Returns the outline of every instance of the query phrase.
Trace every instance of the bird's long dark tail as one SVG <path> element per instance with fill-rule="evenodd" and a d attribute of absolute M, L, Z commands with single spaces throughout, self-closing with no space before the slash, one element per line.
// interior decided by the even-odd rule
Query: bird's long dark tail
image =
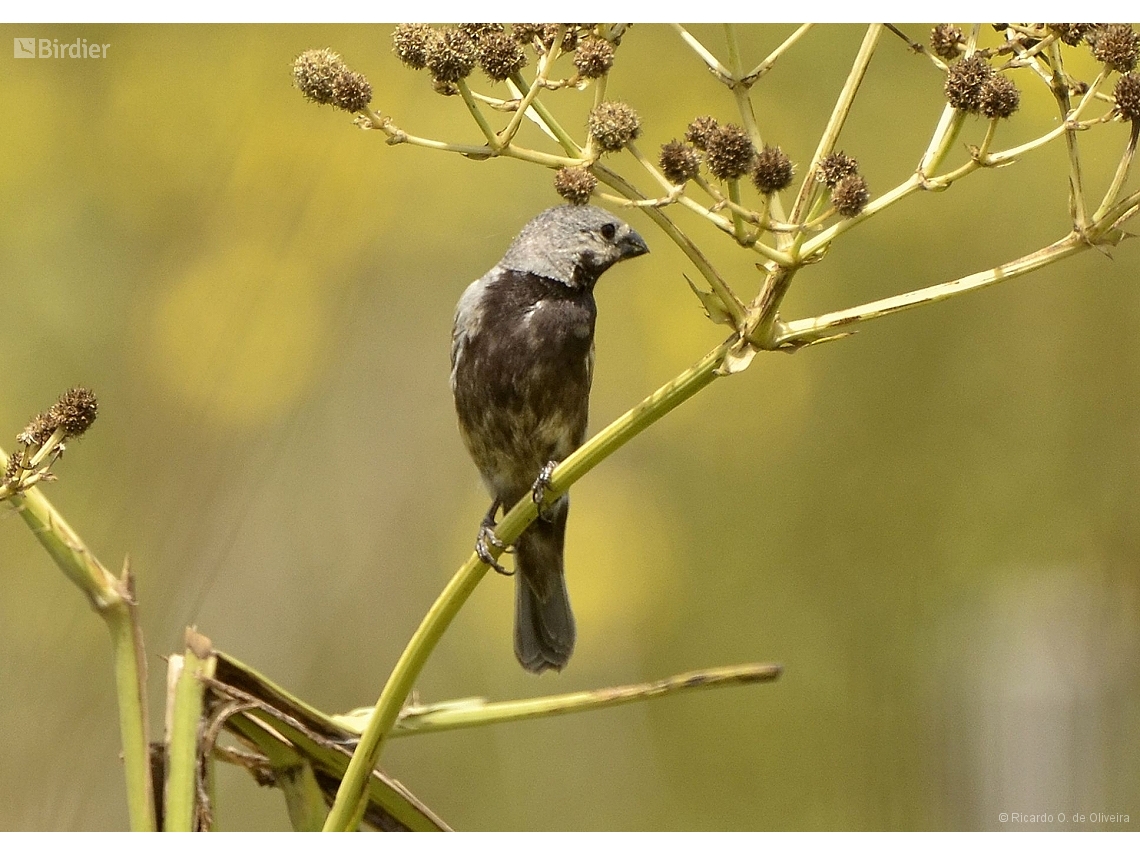
<path fill-rule="evenodd" d="M 561 670 L 567 663 L 575 646 L 576 630 L 564 578 L 563 553 L 569 502 L 568 496 L 564 496 L 546 513 L 550 520 L 536 519 L 515 543 L 516 587 L 515 649 L 517 659 L 528 672 L 539 673 L 550 668 Z"/>

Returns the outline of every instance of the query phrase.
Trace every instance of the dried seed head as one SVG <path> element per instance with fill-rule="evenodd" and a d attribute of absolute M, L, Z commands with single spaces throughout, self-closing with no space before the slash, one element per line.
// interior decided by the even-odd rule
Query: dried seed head
<path fill-rule="evenodd" d="M 420 70 L 426 66 L 430 47 L 432 41 L 439 38 L 438 32 L 428 25 L 420 23 L 404 23 L 398 25 L 392 33 L 393 53 L 406 65 L 414 70 Z"/>
<path fill-rule="evenodd" d="M 938 25 L 932 29 L 930 40 L 932 51 L 938 56 L 946 60 L 952 60 L 957 58 L 965 42 L 962 30 L 958 27 L 944 22 Z"/>
<path fill-rule="evenodd" d="M 1107 24 L 1095 30 L 1088 38 L 1094 57 L 1120 73 L 1127 73 L 1135 68 L 1140 51 L 1140 37 L 1129 24 Z"/>
<path fill-rule="evenodd" d="M 489 35 L 498 34 L 503 34 L 505 31 L 505 26 L 500 23 L 462 23 L 458 25 L 458 29 L 466 34 L 474 40 L 478 42 Z"/>
<path fill-rule="evenodd" d="M 576 205 L 585 205 L 589 200 L 590 196 L 597 184 L 597 178 L 584 167 L 562 167 L 556 173 L 554 183 L 556 192 L 571 204 Z"/>
<path fill-rule="evenodd" d="M 1066 44 L 1072 46 L 1078 45 L 1093 29 L 1094 25 L 1090 23 L 1050 23 L 1047 26 L 1056 33 L 1061 40 Z"/>
<path fill-rule="evenodd" d="M 592 79 L 600 77 L 611 69 L 613 64 L 615 52 L 613 45 L 604 39 L 591 37 L 581 41 L 577 48 L 574 58 L 574 63 L 579 73 L 583 78 Z"/>
<path fill-rule="evenodd" d="M 1116 114 L 1125 121 L 1140 122 L 1140 72 L 1133 71 L 1123 76 L 1118 80 L 1114 90 L 1114 97 L 1116 101 Z"/>
<path fill-rule="evenodd" d="M 455 96 L 459 94 L 459 89 L 456 83 L 448 81 L 444 81 L 437 78 L 432 78 L 432 88 L 436 93 L 446 97 Z"/>
<path fill-rule="evenodd" d="M 358 72 L 347 71 L 336 80 L 332 105 L 348 112 L 358 112 L 365 109 L 372 99 L 372 88 L 366 77 Z"/>
<path fill-rule="evenodd" d="M 334 83 L 348 69 L 339 54 L 329 49 L 311 49 L 300 54 L 294 61 L 292 69 L 294 84 L 307 99 L 319 104 L 332 104 L 334 96 Z"/>
<path fill-rule="evenodd" d="M 753 165 L 752 176 L 753 183 L 761 193 L 768 194 L 780 191 L 788 187 L 792 182 L 794 171 L 792 163 L 786 154 L 778 147 L 766 146 L 757 156 Z"/>
<path fill-rule="evenodd" d="M 54 419 L 57 425 L 63 427 L 67 436 L 72 437 L 82 435 L 95 420 L 97 415 L 97 401 L 93 392 L 83 387 L 75 387 L 64 393 L 48 412 L 48 417 Z"/>
<path fill-rule="evenodd" d="M 50 412 L 37 414 L 16 438 L 18 443 L 31 448 L 37 448 L 45 443 L 55 431 L 57 422 Z"/>
<path fill-rule="evenodd" d="M 858 172 L 858 164 L 855 158 L 846 155 L 842 150 L 831 154 L 821 160 L 816 173 L 817 178 L 830 188 L 834 188 L 842 180 Z"/>
<path fill-rule="evenodd" d="M 503 81 L 527 65 L 527 57 L 522 47 L 503 32 L 490 32 L 479 38 L 477 50 L 481 67 L 492 81 Z"/>
<path fill-rule="evenodd" d="M 640 120 L 636 112 L 624 102 L 609 101 L 601 103 L 590 113 L 588 121 L 589 132 L 603 151 L 612 152 L 621 150 L 630 141 L 637 138 L 640 133 Z"/>
<path fill-rule="evenodd" d="M 514 39 L 521 44 L 531 44 L 538 36 L 544 25 L 532 23 L 515 23 L 511 25 L 511 34 Z"/>
<path fill-rule="evenodd" d="M 476 43 L 468 34 L 455 27 L 448 27 L 441 30 L 438 38 L 429 42 L 426 64 L 435 79 L 445 83 L 454 83 L 467 77 L 473 69 L 477 60 Z"/>
<path fill-rule="evenodd" d="M 676 185 L 680 185 L 699 174 L 701 159 L 697 150 L 693 147 L 677 140 L 673 140 L 662 146 L 659 163 L 663 173 L 668 180 Z"/>
<path fill-rule="evenodd" d="M 705 146 L 709 171 L 716 177 L 723 180 L 736 179 L 750 171 L 756 153 L 750 138 L 744 129 L 734 124 L 723 124 L 707 135 Z"/>
<path fill-rule="evenodd" d="M 1001 118 L 1009 118 L 1018 109 L 1020 101 L 1020 93 L 1016 85 L 1009 78 L 999 74 L 992 77 L 983 83 L 980 94 L 979 107 L 982 114 L 990 119 Z"/>
<path fill-rule="evenodd" d="M 950 105 L 957 109 L 976 114 L 980 107 L 982 85 L 994 75 L 993 69 L 984 58 L 975 55 L 951 64 L 945 84 L 944 91 Z"/>
<path fill-rule="evenodd" d="M 9 456 L 1 483 L 11 483 L 17 480 L 22 470 L 22 453 L 18 449 Z"/>
<path fill-rule="evenodd" d="M 710 116 L 702 116 L 691 121 L 686 130 L 685 139 L 697 148 L 702 150 L 706 149 L 709 135 L 719 126 L 717 121 Z"/>
<path fill-rule="evenodd" d="M 566 28 L 561 41 L 561 51 L 566 52 L 574 51 L 578 45 L 578 24 L 568 24 L 549 23 L 540 25 L 539 37 L 545 50 L 549 51 L 553 46 L 558 34 L 559 27 L 562 26 Z"/>
<path fill-rule="evenodd" d="M 294 83 L 308 99 L 321 104 L 326 104 L 351 112 L 363 110 L 372 99 L 371 85 L 365 76 L 351 70 L 343 61 L 339 54 L 327 49 L 305 51 L 295 59 L 293 68 Z"/>
<path fill-rule="evenodd" d="M 869 191 L 865 179 L 861 176 L 856 174 L 848 176 L 840 181 L 832 191 L 832 202 L 837 212 L 842 216 L 848 218 L 856 216 L 863 211 L 870 198 Z"/>

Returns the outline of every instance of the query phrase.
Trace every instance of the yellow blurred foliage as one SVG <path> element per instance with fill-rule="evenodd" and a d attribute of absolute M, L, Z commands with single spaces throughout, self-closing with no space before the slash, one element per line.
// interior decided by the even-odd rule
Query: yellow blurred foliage
<path fill-rule="evenodd" d="M 286 264 L 259 246 L 240 245 L 198 260 L 164 293 L 153 318 L 149 352 L 149 364 L 161 390 L 192 412 L 200 412 L 217 426 L 249 427 L 273 417 L 302 396 L 320 364 L 319 356 L 325 348 L 326 318 L 317 280 L 297 263 Z"/>

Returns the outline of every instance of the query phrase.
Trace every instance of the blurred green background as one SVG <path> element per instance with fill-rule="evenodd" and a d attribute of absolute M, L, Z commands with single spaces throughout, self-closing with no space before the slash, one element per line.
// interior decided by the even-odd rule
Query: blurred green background
<path fill-rule="evenodd" d="M 1123 813 L 1140 822 L 1140 280 L 1140 244 L 1124 243 L 1109 257 L 1095 250 L 993 290 L 868 325 L 855 337 L 790 356 L 762 354 L 746 374 L 716 383 L 576 485 L 566 564 L 581 639 L 566 672 L 536 680 L 518 668 L 510 646 L 513 582 L 489 575 L 447 635 L 418 685 L 424 701 L 478 695 L 497 700 L 652 679 L 703 666 L 777 660 L 787 667 L 778 683 L 691 695 L 579 716 L 394 741 L 382 765 L 458 829 L 1000 829 L 999 812 Z M 305 48 L 331 46 L 373 81 L 375 106 L 412 134 L 479 142 L 460 100 L 441 98 L 390 54 L 389 26 L 16 26 L 4 35 L 110 43 L 107 60 L 2 60 L 0 162 L 1 446 L 69 385 L 86 384 L 99 394 L 100 420 L 59 465 L 46 493 L 110 568 L 129 554 L 137 576 L 158 734 L 165 653 L 177 652 L 186 623 L 323 710 L 370 704 L 424 611 L 469 550 L 487 500 L 458 437 L 447 380 L 451 312 L 464 286 L 492 266 L 524 221 L 556 201 L 549 172 L 508 159 L 482 163 L 406 146 L 354 129 L 348 115 L 305 103 L 290 82 L 290 61 Z M 0 830 L 125 828 L 127 818 L 106 630 L 9 510 L 0 521 Z M 1023 255 L 1067 233 L 1065 150 L 1055 144 L 1002 171 L 977 174 L 943 194 L 915 197 L 849 233 L 823 262 L 797 276 L 783 316 L 813 315 L 959 276 Z M 686 259 L 640 212 L 627 213 L 654 252 L 609 274 L 600 287 L 592 425 L 597 430 L 722 340 L 685 285 Z M 880 194 L 912 173 L 941 109 L 941 78 L 931 64 L 885 34 L 840 143 Z M 699 113 L 735 120 L 733 101 L 669 28 L 635 26 L 620 48 L 608 91 L 641 112 L 644 151 L 653 154 Z M 761 130 L 804 168 L 863 35 L 858 26 L 814 30 L 754 89 Z M 283 799 L 222 765 L 216 814 L 221 829 L 286 829 Z M 755 259 L 681 210 L 675 216 L 743 294 L 755 293 Z M 998 147 L 1022 143 L 1057 121 L 1053 100 L 1023 71 L 1023 110 L 999 129 Z M 1117 123 L 1081 135 L 1089 187 L 1103 193 L 1128 133 Z M 793 29 L 783 25 L 743 28 L 745 63 L 756 64 Z M 590 92 L 545 96 L 569 129 L 583 128 Z M 721 27 L 693 30 L 723 57 Z M 610 161 L 649 190 L 630 157 Z M 953 162 L 985 127 L 971 120 Z"/>

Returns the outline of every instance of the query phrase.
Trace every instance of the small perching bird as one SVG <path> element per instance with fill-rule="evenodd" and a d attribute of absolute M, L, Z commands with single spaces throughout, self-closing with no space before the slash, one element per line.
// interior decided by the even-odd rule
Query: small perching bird
<path fill-rule="evenodd" d="M 461 435 L 493 500 L 475 541 L 480 558 L 500 572 L 507 572 L 491 558 L 487 544 L 493 542 L 496 511 L 510 508 L 531 490 L 539 504 L 553 468 L 581 445 L 586 432 L 594 356 L 595 302 L 592 289 L 600 276 L 615 263 L 649 252 L 643 238 L 627 224 L 597 207 L 564 205 L 546 210 L 525 225 L 500 262 L 466 289 L 458 303 L 452 335 L 451 380 Z M 573 651 L 576 632 L 564 578 L 563 553 L 569 498 L 566 494 L 545 509 L 515 543 L 516 598 L 515 655 L 526 671 L 562 670 Z"/>

